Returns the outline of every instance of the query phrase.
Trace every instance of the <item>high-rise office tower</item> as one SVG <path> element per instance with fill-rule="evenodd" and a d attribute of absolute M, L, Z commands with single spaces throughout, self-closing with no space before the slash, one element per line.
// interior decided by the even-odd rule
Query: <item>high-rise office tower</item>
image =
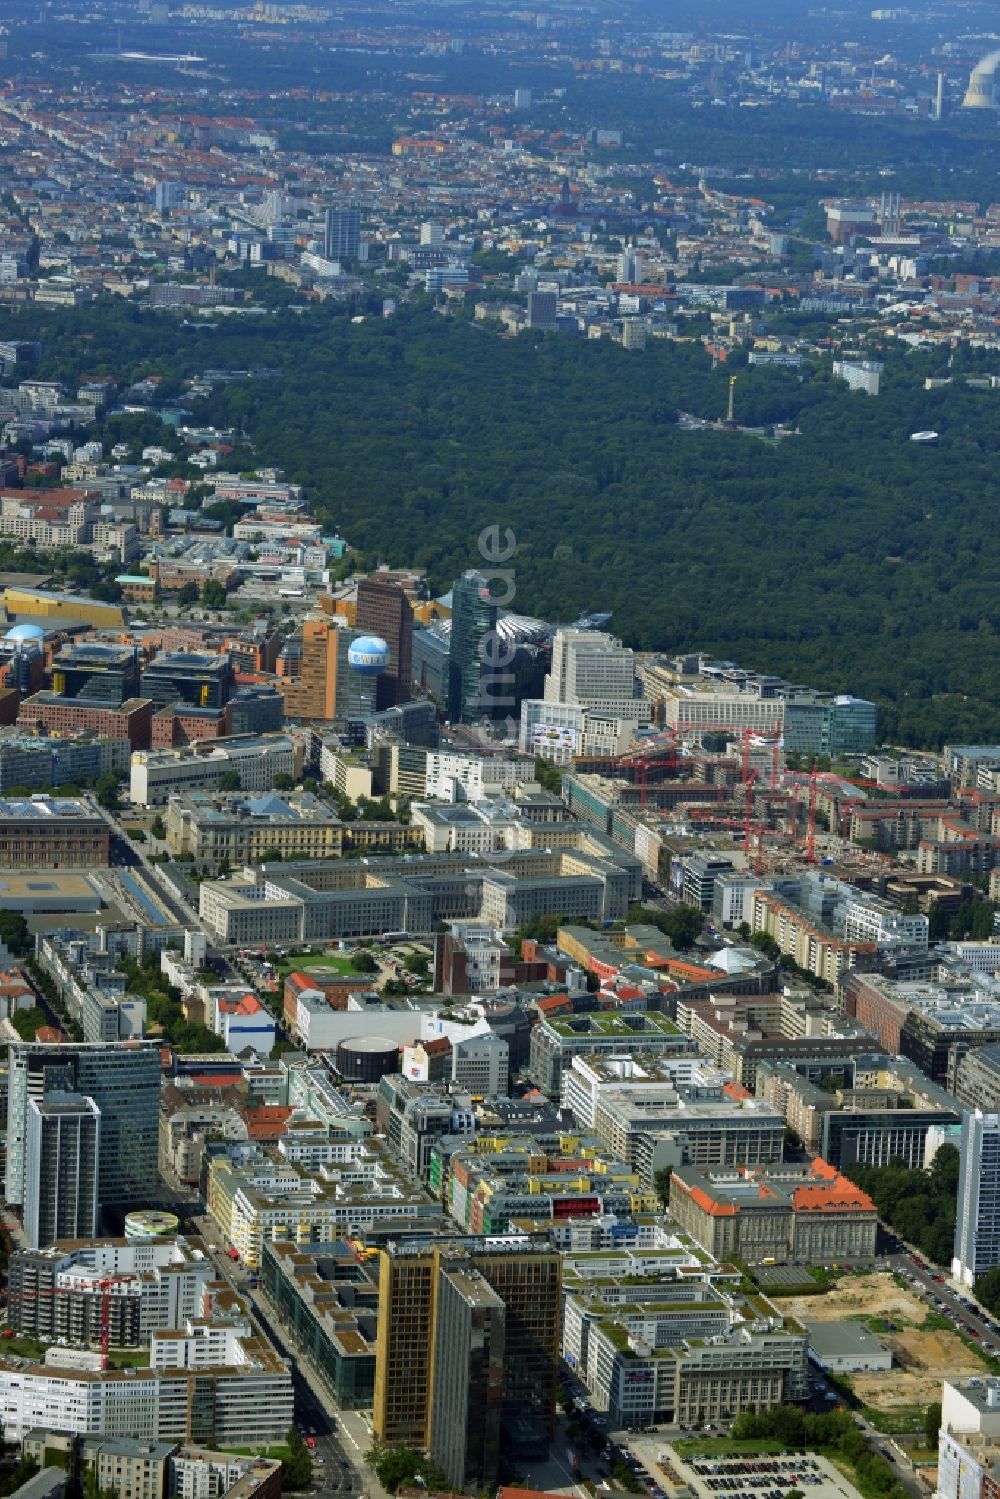
<path fill-rule="evenodd" d="M 100 1113 L 94 1101 L 79 1094 L 54 1091 L 41 1098 L 29 1098 L 27 1108 L 25 1158 L 24 1230 L 27 1248 L 42 1248 L 59 1240 L 93 1238 L 97 1233 L 100 1129 Z"/>
<path fill-rule="evenodd" d="M 327 209 L 325 220 L 324 255 L 329 260 L 357 259 L 360 252 L 360 212 L 358 208 L 350 206 Z"/>
<path fill-rule="evenodd" d="M 633 651 L 609 635 L 594 631 L 567 629 L 557 631 L 554 637 L 550 670 L 545 679 L 544 701 L 571 704 L 613 712 L 635 708 L 635 664 Z"/>
<path fill-rule="evenodd" d="M 184 206 L 187 199 L 187 188 L 183 183 L 168 181 L 161 181 L 156 184 L 154 190 L 154 205 L 157 212 L 167 212 Z"/>
<path fill-rule="evenodd" d="M 349 672 L 347 655 L 353 632 L 324 616 L 305 619 L 301 629 L 301 648 L 286 681 L 282 685 L 286 717 L 303 720 L 329 720 L 346 716 L 350 708 L 349 695 Z"/>
<path fill-rule="evenodd" d="M 437 222 L 425 221 L 420 225 L 420 245 L 426 247 L 440 247 L 444 245 L 445 238 L 443 225 Z"/>
<path fill-rule="evenodd" d="M 641 317 L 627 317 L 623 320 L 622 333 L 622 348 L 629 350 L 643 350 L 646 346 L 646 325 Z"/>
<path fill-rule="evenodd" d="M 543 290 L 535 290 L 528 293 L 526 322 L 528 327 L 551 331 L 555 331 L 557 324 L 557 295 L 555 291 Z"/>
<path fill-rule="evenodd" d="M 556 1379 L 560 1344 L 561 1294 L 559 1253 L 546 1242 L 526 1238 L 426 1240 L 380 1252 L 373 1432 L 378 1442 L 426 1447 L 457 1489 L 494 1487 L 501 1448 L 513 1459 L 546 1450 L 554 1431 Z"/>
<path fill-rule="evenodd" d="M 431 1389 L 431 1456 L 453 1485 L 461 1491 L 491 1489 L 498 1473 L 502 1438 L 501 1424 L 504 1370 L 506 1310 L 503 1300 L 480 1272 L 467 1263 L 442 1264 L 436 1281 L 435 1342 Z"/>
<path fill-rule="evenodd" d="M 628 248 L 619 254 L 617 262 L 617 278 L 619 282 L 630 284 L 641 282 L 644 278 L 645 270 L 643 258 L 634 248 Z"/>
<path fill-rule="evenodd" d="M 114 1205 L 140 1206 L 155 1197 L 157 1185 L 157 1154 L 160 1072 L 160 1052 L 156 1042 L 130 1041 L 121 1043 L 16 1043 L 10 1047 L 8 1096 L 6 1202 L 28 1211 L 27 1137 L 30 1100 L 39 1102 L 53 1094 L 73 1093 L 93 1101 L 100 1115 L 100 1144 L 98 1168 L 98 1208 Z"/>
<path fill-rule="evenodd" d="M 488 637 L 493 638 L 498 614 L 498 607 L 488 581 L 480 572 L 469 570 L 453 583 L 451 629 L 448 663 L 448 713 L 452 722 L 472 723 L 514 711 L 496 699 L 502 699 L 502 668 L 490 665 Z"/>
<path fill-rule="evenodd" d="M 405 1246 L 396 1251 L 381 1250 L 379 1258 L 379 1296 L 376 1329 L 376 1365 L 372 1431 L 377 1441 L 387 1445 L 426 1447 L 431 1371 L 431 1334 L 435 1271 L 434 1253 L 429 1245 L 421 1245 L 418 1250 Z"/>
<path fill-rule="evenodd" d="M 1000 1113 L 983 1113 L 978 1109 L 963 1114 L 959 1184 L 952 1272 L 954 1278 L 970 1286 L 974 1285 L 977 1277 L 1000 1264 Z"/>
<path fill-rule="evenodd" d="M 390 650 L 389 666 L 376 680 L 376 710 L 381 711 L 409 701 L 411 697 L 412 666 L 413 612 L 405 591 L 395 584 L 368 578 L 359 583 L 355 623 L 358 631 L 380 637 L 388 643 Z"/>

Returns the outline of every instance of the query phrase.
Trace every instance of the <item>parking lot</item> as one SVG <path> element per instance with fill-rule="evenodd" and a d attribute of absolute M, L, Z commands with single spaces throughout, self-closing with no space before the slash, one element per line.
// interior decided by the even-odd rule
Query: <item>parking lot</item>
<path fill-rule="evenodd" d="M 771 1456 L 761 1455 L 727 1458 L 699 1457 L 696 1453 L 681 1459 L 671 1447 L 670 1460 L 685 1486 L 700 1499 L 784 1499 L 791 1489 L 799 1489 L 811 1499 L 857 1499 L 858 1491 L 823 1456 L 805 1455 Z"/>

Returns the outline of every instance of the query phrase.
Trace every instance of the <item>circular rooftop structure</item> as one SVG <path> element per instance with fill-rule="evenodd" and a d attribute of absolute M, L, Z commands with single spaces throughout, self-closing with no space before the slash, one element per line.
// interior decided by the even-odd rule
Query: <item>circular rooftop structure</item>
<path fill-rule="evenodd" d="M 5 638 L 12 641 L 37 642 L 44 640 L 45 632 L 41 626 L 29 623 L 22 623 L 14 626 L 6 632 Z"/>
<path fill-rule="evenodd" d="M 356 1036 L 347 1038 L 338 1044 L 336 1051 L 336 1070 L 344 1082 L 376 1083 L 385 1075 L 399 1070 L 399 1044 L 389 1038 L 378 1036 Z"/>
<path fill-rule="evenodd" d="M 150 1242 L 172 1238 L 179 1232 L 180 1224 L 179 1218 L 170 1212 L 154 1210 L 132 1212 L 126 1215 L 124 1226 L 125 1239 L 131 1242 Z"/>

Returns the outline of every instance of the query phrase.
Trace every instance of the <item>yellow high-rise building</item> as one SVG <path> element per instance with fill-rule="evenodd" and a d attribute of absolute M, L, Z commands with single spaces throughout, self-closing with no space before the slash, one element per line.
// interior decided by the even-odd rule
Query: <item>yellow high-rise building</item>
<path fill-rule="evenodd" d="M 507 1450 L 515 1453 L 519 1439 L 546 1446 L 554 1432 L 561 1319 L 561 1262 L 559 1253 L 546 1241 L 474 1239 L 433 1240 L 379 1251 L 379 1295 L 372 1433 L 379 1444 L 427 1448 L 457 1488 L 495 1486 L 497 1474 L 489 1469 L 499 1449 L 497 1437 L 502 1424 Z M 455 1369 L 467 1369 L 466 1398 L 461 1399 L 454 1380 Z"/>

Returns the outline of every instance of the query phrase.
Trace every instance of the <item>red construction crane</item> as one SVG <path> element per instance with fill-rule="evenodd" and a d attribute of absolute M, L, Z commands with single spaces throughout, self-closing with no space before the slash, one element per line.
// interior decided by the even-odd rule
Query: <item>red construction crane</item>
<path fill-rule="evenodd" d="M 611 768 L 628 772 L 630 781 L 640 787 L 640 806 L 646 806 L 651 773 L 655 771 L 657 780 L 676 777 L 678 767 L 678 744 L 680 733 L 678 729 L 673 728 L 630 747 L 627 753 L 611 761 Z M 661 753 L 665 740 L 667 744 L 666 753 Z"/>
<path fill-rule="evenodd" d="M 772 745 L 771 755 L 772 765 L 771 774 L 772 786 L 777 786 L 779 769 L 778 763 L 783 736 L 783 729 L 779 724 L 771 728 L 751 728 L 745 725 L 719 724 L 689 726 L 688 731 L 691 735 L 722 734 L 729 734 L 739 738 L 741 743 L 741 784 L 745 784 L 749 776 L 752 744 L 754 739 L 771 741 Z"/>
<path fill-rule="evenodd" d="M 747 776 L 745 783 L 744 841 L 744 853 L 749 860 L 751 854 L 753 825 L 752 821 L 753 805 L 753 793 L 754 785 L 759 772 L 755 770 Z"/>
<path fill-rule="evenodd" d="M 114 1284 L 130 1280 L 130 1276 L 104 1277 L 96 1285 L 101 1292 L 101 1307 L 100 1368 L 103 1373 L 109 1366 L 111 1292 Z M 32 1292 L 20 1292 L 8 1297 L 8 1303 L 14 1300 L 33 1300 L 78 1291 L 80 1287 L 66 1287 L 60 1286 Z M 5 1331 L 4 1336 L 13 1336 L 9 1328 Z"/>
<path fill-rule="evenodd" d="M 816 863 L 815 841 L 818 777 L 815 762 L 813 762 L 809 776 L 808 817 L 806 848 L 806 860 L 810 863 Z"/>

